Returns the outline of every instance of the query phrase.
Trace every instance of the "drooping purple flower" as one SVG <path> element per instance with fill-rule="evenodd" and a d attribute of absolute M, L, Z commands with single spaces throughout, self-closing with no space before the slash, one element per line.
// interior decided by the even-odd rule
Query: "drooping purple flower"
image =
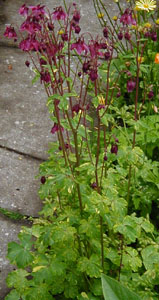
<path fill-rule="evenodd" d="M 82 73 L 80 72 L 78 72 L 78 77 L 81 77 Z"/>
<path fill-rule="evenodd" d="M 38 17 L 36 18 L 42 19 L 43 17 L 46 13 L 45 8 L 44 10 L 45 5 L 41 6 L 40 5 L 39 3 L 37 6 L 29 6 L 29 7 L 32 11 L 33 16 Z"/>
<path fill-rule="evenodd" d="M 55 133 L 60 129 L 58 124 L 56 123 L 54 123 L 54 125 L 51 130 L 51 133 L 54 134 Z M 64 129 L 61 125 L 61 129 L 63 132 Z"/>
<path fill-rule="evenodd" d="M 24 21 L 20 27 L 20 31 L 26 31 L 30 34 L 33 34 L 39 31 L 41 31 L 41 25 L 38 23 L 34 21 L 31 21 L 33 20 L 29 17 L 31 16 L 27 17 L 26 21 Z"/>
<path fill-rule="evenodd" d="M 97 188 L 97 183 L 95 182 L 94 181 L 91 185 L 92 188 L 95 189 Z"/>
<path fill-rule="evenodd" d="M 49 72 L 47 71 L 43 72 L 40 73 L 41 84 L 43 82 L 47 83 L 51 82 L 51 77 Z"/>
<path fill-rule="evenodd" d="M 151 89 L 151 91 L 149 91 L 148 96 L 149 100 L 150 99 L 154 97 L 154 93 Z"/>
<path fill-rule="evenodd" d="M 126 40 L 130 40 L 131 38 L 131 36 L 129 32 L 126 32 L 124 36 Z"/>
<path fill-rule="evenodd" d="M 101 49 L 107 49 L 107 44 L 103 42 L 100 44 Z"/>
<path fill-rule="evenodd" d="M 124 24 L 122 25 L 136 25 L 136 22 L 132 15 L 132 10 L 131 10 L 127 8 L 123 14 L 120 19 L 120 22 Z"/>
<path fill-rule="evenodd" d="M 97 70 L 91 69 L 89 74 L 91 81 L 95 81 L 98 77 L 98 75 Z"/>
<path fill-rule="evenodd" d="M 52 31 L 53 31 L 54 27 L 54 26 L 52 23 L 48 23 L 47 25 L 49 30 Z"/>
<path fill-rule="evenodd" d="M 94 40 L 91 40 L 89 43 L 89 49 L 91 57 L 92 58 L 99 56 L 103 56 L 103 53 L 100 51 L 99 51 L 101 48 L 101 44 L 97 42 L 99 41 Z"/>
<path fill-rule="evenodd" d="M 17 39 L 17 35 L 15 31 L 14 27 L 10 26 L 6 26 L 6 31 L 5 29 L 4 35 L 5 37 Z"/>
<path fill-rule="evenodd" d="M 40 48 L 40 43 L 34 38 L 36 37 L 30 36 L 26 39 L 21 41 L 19 45 L 19 48 L 24 51 L 33 51 L 31 50 L 38 51 Z"/>
<path fill-rule="evenodd" d="M 47 61 L 42 58 L 40 58 L 40 65 L 43 66 L 41 65 L 46 65 L 47 63 Z"/>
<path fill-rule="evenodd" d="M 72 108 L 72 112 L 76 112 L 78 114 L 81 109 L 81 108 L 79 104 L 75 104 Z"/>
<path fill-rule="evenodd" d="M 63 41 L 68 41 L 68 33 L 66 32 L 62 34 L 61 37 Z"/>
<path fill-rule="evenodd" d="M 84 51 L 87 55 L 87 53 L 89 49 L 87 45 L 85 44 L 84 39 L 83 41 L 80 37 L 77 42 L 72 44 L 71 46 L 71 50 L 74 50 L 75 49 L 79 55 Z"/>
<path fill-rule="evenodd" d="M 65 149 L 69 149 L 69 147 L 70 147 L 68 143 L 65 143 Z"/>
<path fill-rule="evenodd" d="M 82 69 L 84 73 L 87 73 L 89 71 L 90 67 L 90 62 L 88 61 L 89 62 L 84 62 L 83 65 Z"/>
<path fill-rule="evenodd" d="M 73 20 L 77 23 L 79 23 L 80 17 L 80 12 L 76 10 L 75 11 L 73 15 Z"/>
<path fill-rule="evenodd" d="M 53 14 L 52 12 L 53 18 L 53 20 L 65 20 L 67 16 L 67 15 L 63 9 L 62 6 L 57 7 L 55 8 Z"/>
<path fill-rule="evenodd" d="M 80 33 L 81 29 L 79 25 L 76 25 L 74 29 L 75 29 L 75 33 L 78 34 Z"/>
<path fill-rule="evenodd" d="M 104 155 L 104 161 L 107 161 L 108 159 L 107 155 Z"/>
<path fill-rule="evenodd" d="M 118 39 L 121 40 L 123 39 L 123 33 L 120 31 L 117 36 L 118 36 Z"/>
<path fill-rule="evenodd" d="M 47 46 L 45 50 L 46 50 L 48 58 L 49 57 L 54 57 L 58 50 L 57 45 L 54 44 L 50 42 L 51 43 L 47 44 Z"/>
<path fill-rule="evenodd" d="M 108 34 L 109 32 L 107 27 L 106 26 L 103 30 L 103 36 L 106 38 L 108 38 Z"/>
<path fill-rule="evenodd" d="M 121 92 L 119 92 L 121 91 L 117 92 L 116 96 L 118 99 L 121 95 Z"/>
<path fill-rule="evenodd" d="M 156 42 L 157 40 L 157 32 L 151 32 L 151 37 L 152 41 Z"/>
<path fill-rule="evenodd" d="M 111 56 L 111 53 L 108 51 L 104 53 L 104 56 L 105 60 L 109 60 Z"/>
<path fill-rule="evenodd" d="M 134 90 L 136 86 L 136 82 L 132 80 L 128 80 L 130 81 L 127 81 L 127 89 L 128 93 L 130 93 Z"/>
<path fill-rule="evenodd" d="M 29 8 L 25 6 L 27 5 L 25 4 L 24 4 L 20 7 L 19 12 L 19 14 L 25 16 L 29 15 L 28 14 Z"/>
<path fill-rule="evenodd" d="M 45 176 L 42 176 L 40 181 L 41 181 L 42 184 L 45 184 L 46 180 Z"/>
<path fill-rule="evenodd" d="M 118 151 L 118 145 L 116 144 L 112 144 L 111 149 L 111 153 L 113 153 L 117 155 Z"/>
<path fill-rule="evenodd" d="M 102 110 L 100 109 L 105 109 L 105 105 L 103 104 L 99 104 L 97 107 L 97 111 Z"/>
<path fill-rule="evenodd" d="M 151 35 L 150 31 L 146 31 L 144 34 L 144 37 L 147 38 L 151 37 Z"/>

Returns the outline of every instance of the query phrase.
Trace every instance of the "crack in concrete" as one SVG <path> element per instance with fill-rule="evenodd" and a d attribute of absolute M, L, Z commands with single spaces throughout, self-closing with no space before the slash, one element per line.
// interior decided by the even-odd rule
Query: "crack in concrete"
<path fill-rule="evenodd" d="M 47 161 L 46 160 L 46 159 L 35 156 L 30 154 L 19 151 L 20 150 L 13 149 L 9 147 L 2 145 L 0 145 L 0 149 L 3 149 L 7 151 L 12 152 L 16 154 L 18 154 L 24 156 L 26 158 L 37 160 L 41 162 Z"/>

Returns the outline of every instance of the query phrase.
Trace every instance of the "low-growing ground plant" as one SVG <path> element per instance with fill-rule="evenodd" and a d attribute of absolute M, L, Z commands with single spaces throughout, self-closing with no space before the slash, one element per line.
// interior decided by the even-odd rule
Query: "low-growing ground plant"
<path fill-rule="evenodd" d="M 159 165 L 159 120 L 158 113 L 159 91 L 159 19 L 155 13 L 156 1 L 151 0 L 129 1 L 124 8 L 116 1 L 120 13 L 111 20 L 103 0 L 93 0 L 97 15 L 102 27 L 98 36 L 94 38 L 90 33 L 81 33 L 80 23 L 81 19 L 77 4 L 60 6 L 50 11 L 43 5 L 31 6 L 22 5 L 19 12 L 25 19 L 20 28 L 21 39 L 19 48 L 28 53 L 29 57 L 25 63 L 28 68 L 32 62 L 36 74 L 33 82 L 39 80 L 43 84 L 47 94 L 47 105 L 53 125 L 50 132 L 57 135 L 57 141 L 50 144 L 49 159 L 40 166 L 41 185 L 39 195 L 43 202 L 43 209 L 31 228 L 23 227 L 19 235 L 20 243 L 11 242 L 8 246 L 8 260 L 18 268 L 7 276 L 7 284 L 12 289 L 5 300 L 35 300 L 72 299 L 85 300 L 106 299 L 105 288 L 103 295 L 101 279 L 103 273 L 108 276 L 102 279 L 111 285 L 111 277 L 119 281 L 124 285 L 137 293 L 136 299 L 155 300 L 159 299 L 159 244 L 158 225 Z M 17 34 L 13 26 L 7 26 L 4 36 L 17 40 Z M 121 293 L 126 294 L 121 286 Z M 114 282 L 114 290 L 118 287 Z"/>

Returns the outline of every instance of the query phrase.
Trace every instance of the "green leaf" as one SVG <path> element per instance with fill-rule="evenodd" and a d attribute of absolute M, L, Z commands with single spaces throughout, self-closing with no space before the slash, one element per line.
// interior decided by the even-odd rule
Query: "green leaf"
<path fill-rule="evenodd" d="M 16 270 L 9 273 L 6 280 L 7 284 L 9 288 L 13 288 L 13 287 L 19 290 L 20 291 L 24 289 L 28 284 L 28 282 L 26 278 L 24 278 L 30 274 L 25 270 L 19 269 L 20 270 Z"/>
<path fill-rule="evenodd" d="M 40 77 L 40 73 L 37 73 L 33 79 L 32 80 L 32 84 L 36 83 L 39 79 Z M 38 71 L 37 70 L 37 72 L 38 72 Z"/>
<path fill-rule="evenodd" d="M 16 290 L 12 290 L 5 298 L 5 300 L 20 300 L 20 295 Z"/>
<path fill-rule="evenodd" d="M 10 242 L 8 245 L 8 253 L 7 258 L 9 259 L 12 264 L 18 264 L 16 265 L 20 268 L 23 268 L 30 264 L 31 263 L 33 259 L 33 255 L 30 253 L 28 249 L 22 248 L 24 247 L 20 245 L 15 242 Z"/>
<path fill-rule="evenodd" d="M 100 278 L 101 272 L 100 264 L 100 260 L 99 256 L 95 255 L 94 253 L 90 258 L 89 260 L 87 257 L 83 257 L 79 259 L 78 267 L 81 272 L 86 272 L 86 274 L 92 278 L 92 277 L 99 278 Z"/>
<path fill-rule="evenodd" d="M 102 273 L 101 279 L 102 277 L 102 283 L 104 298 L 106 300 L 141 300 L 141 298 L 136 294 L 127 288 L 122 285 L 117 281 L 103 274 Z"/>
<path fill-rule="evenodd" d="M 158 250 L 155 246 L 151 245 L 150 245 L 148 246 L 141 251 L 141 253 L 143 260 L 144 265 L 147 270 L 150 269 L 152 270 L 156 264 L 158 267 L 159 263 L 159 254 Z"/>

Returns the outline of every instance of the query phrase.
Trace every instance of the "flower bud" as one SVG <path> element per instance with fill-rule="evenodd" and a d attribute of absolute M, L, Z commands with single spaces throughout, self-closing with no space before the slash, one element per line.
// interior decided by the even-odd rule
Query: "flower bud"
<path fill-rule="evenodd" d="M 108 29 L 105 27 L 103 30 L 103 36 L 106 38 L 108 38 Z"/>
<path fill-rule="evenodd" d="M 113 144 L 111 147 L 111 153 L 113 153 L 117 155 L 118 149 L 118 145 L 117 144 Z"/>
<path fill-rule="evenodd" d="M 119 32 L 118 35 L 117 35 L 119 40 L 122 40 L 123 38 L 123 33 L 121 32 Z"/>
<path fill-rule="evenodd" d="M 41 183 L 44 184 L 45 184 L 46 180 L 45 176 L 42 176 L 41 179 Z"/>
<path fill-rule="evenodd" d="M 154 97 L 154 94 L 152 90 L 150 92 L 149 90 L 148 97 L 150 99 Z"/>

